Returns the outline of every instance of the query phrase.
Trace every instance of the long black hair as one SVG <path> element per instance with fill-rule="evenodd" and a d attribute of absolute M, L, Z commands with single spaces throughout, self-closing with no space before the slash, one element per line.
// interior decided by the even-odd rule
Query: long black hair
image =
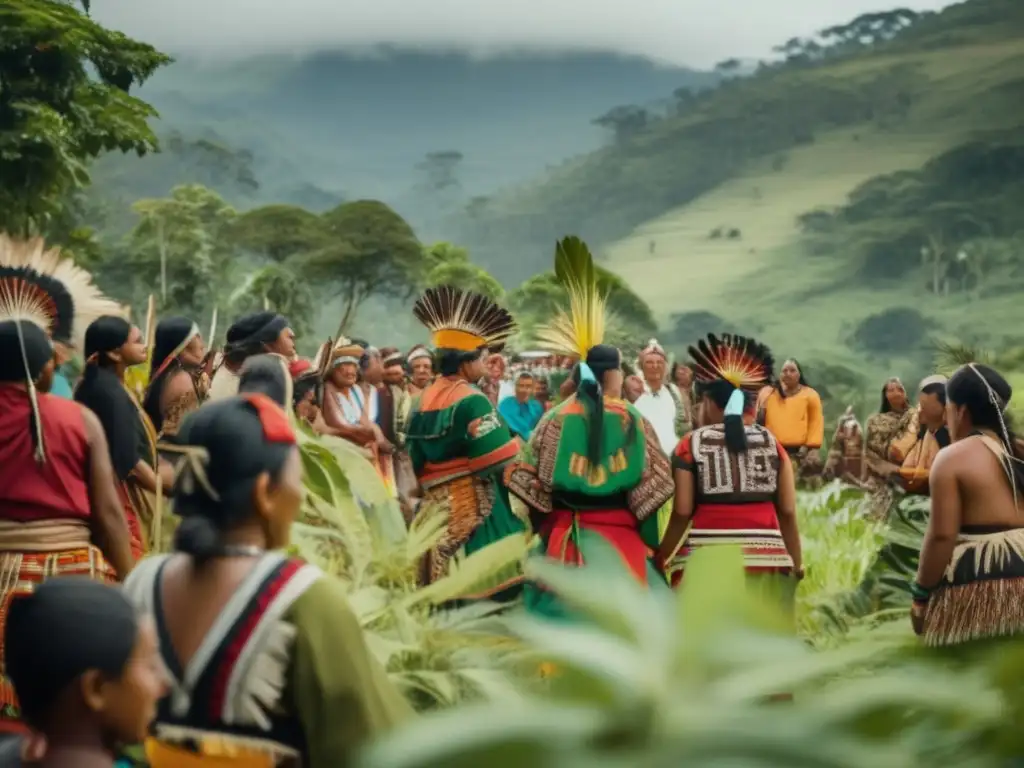
<path fill-rule="evenodd" d="M 120 316 L 102 316 L 89 325 L 85 335 L 84 354 L 87 362 L 82 379 L 74 393 L 75 400 L 91 410 L 98 417 L 105 432 L 115 477 L 119 481 L 125 481 L 140 460 L 152 460 L 146 429 L 135 403 L 114 370 L 115 362 L 109 354 L 126 344 L 131 335 L 132 325 Z"/>
<path fill-rule="evenodd" d="M 891 377 L 886 380 L 882 387 L 881 394 L 881 401 L 879 413 L 888 413 L 892 411 L 892 407 L 887 396 L 887 392 L 890 384 L 897 383 L 906 391 L 899 377 Z"/>
<path fill-rule="evenodd" d="M 734 393 L 739 391 L 744 399 L 744 412 L 749 405 L 751 397 L 747 392 L 734 386 L 731 382 L 723 379 L 716 379 L 708 382 L 695 381 L 695 390 L 698 398 L 706 396 L 720 408 L 724 411 Z M 746 436 L 746 428 L 742 415 L 729 414 L 724 417 L 723 423 L 726 446 L 730 452 L 738 454 L 745 453 L 748 447 Z"/>
<path fill-rule="evenodd" d="M 804 387 L 808 387 L 810 386 L 805 378 L 803 366 L 794 358 L 787 358 L 784 362 L 782 367 L 784 367 L 787 362 L 792 364 L 797 368 L 799 376 L 799 384 Z M 781 382 L 781 375 L 774 381 L 774 386 L 780 397 L 784 398 L 787 396 Z"/>
<path fill-rule="evenodd" d="M 971 363 L 960 368 L 950 377 L 945 387 L 947 397 L 957 406 L 964 407 L 970 415 L 973 426 L 978 429 L 986 429 L 995 432 L 1011 459 L 1007 463 L 1007 470 L 1011 472 L 1016 492 L 1024 492 L 1024 445 L 1014 431 L 1008 408 L 1013 392 L 1012 388 L 1005 378 L 991 367 L 978 363 Z"/>
<path fill-rule="evenodd" d="M 603 380 L 606 373 L 621 367 L 621 356 L 618 349 L 609 345 L 596 345 L 590 349 L 586 357 L 585 364 L 592 376 L 586 375 L 583 365 L 576 365 L 573 370 L 573 380 L 576 384 L 576 396 L 583 409 L 587 428 L 587 459 L 592 467 L 596 467 L 603 459 L 604 437 L 604 401 Z M 637 435 L 637 424 L 632 412 L 628 412 L 628 421 L 625 432 L 625 444 L 631 446 Z"/>

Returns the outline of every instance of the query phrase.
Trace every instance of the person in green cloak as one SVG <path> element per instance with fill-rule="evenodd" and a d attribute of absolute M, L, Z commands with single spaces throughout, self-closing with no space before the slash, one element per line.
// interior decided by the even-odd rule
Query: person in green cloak
<path fill-rule="evenodd" d="M 638 580 L 654 589 L 669 590 L 664 575 L 654 567 L 652 556 L 658 544 L 657 512 L 674 494 L 673 470 L 652 426 L 623 395 L 624 376 L 620 350 L 601 343 L 604 334 L 605 296 L 599 291 L 592 260 L 586 245 L 576 238 L 566 238 L 556 251 L 556 272 L 569 295 L 570 311 L 560 311 L 549 326 L 538 330 L 538 337 L 553 353 L 571 355 L 580 361 L 574 370 L 575 392 L 549 411 L 534 430 L 529 445 L 504 472 L 509 491 L 526 504 L 540 541 L 539 554 L 569 565 L 589 567 L 587 554 L 599 540 L 608 543 L 620 554 L 624 565 Z M 524 604 L 528 611 L 553 618 L 571 618 L 571 614 L 555 594 L 530 581 L 524 587 Z"/>
<path fill-rule="evenodd" d="M 487 355 L 501 350 L 516 328 L 512 315 L 486 297 L 445 285 L 428 289 L 414 306 L 414 314 L 431 332 L 438 376 L 417 398 L 410 416 L 406 438 L 407 451 L 423 493 L 422 508 L 442 508 L 449 517 L 443 537 L 426 555 L 422 564 L 421 583 L 428 584 L 444 577 L 454 556 L 471 554 L 498 540 L 525 532 L 526 523 L 514 514 L 502 478 L 502 469 L 518 453 L 518 443 L 485 394 L 476 384 L 485 376 Z M 522 579 L 521 573 L 463 599 L 509 600 L 518 595 Z"/>

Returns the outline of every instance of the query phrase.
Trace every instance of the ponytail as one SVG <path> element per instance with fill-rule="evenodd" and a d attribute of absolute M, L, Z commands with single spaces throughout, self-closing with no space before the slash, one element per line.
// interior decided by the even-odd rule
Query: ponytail
<path fill-rule="evenodd" d="M 587 426 L 587 458 L 591 466 L 595 467 L 601 462 L 603 443 L 604 415 L 603 393 L 601 385 L 590 366 L 584 362 L 580 362 L 577 373 L 579 380 L 576 395 L 584 411 L 584 416 Z"/>

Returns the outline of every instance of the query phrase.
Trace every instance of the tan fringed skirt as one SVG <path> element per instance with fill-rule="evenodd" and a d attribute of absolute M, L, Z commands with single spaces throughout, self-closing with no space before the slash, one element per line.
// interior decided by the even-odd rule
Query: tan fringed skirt
<path fill-rule="evenodd" d="M 934 647 L 957 646 L 976 641 L 1024 635 L 1024 528 L 998 530 L 990 528 L 964 526 L 942 583 L 932 594 L 926 615 L 924 638 L 926 645 Z"/>

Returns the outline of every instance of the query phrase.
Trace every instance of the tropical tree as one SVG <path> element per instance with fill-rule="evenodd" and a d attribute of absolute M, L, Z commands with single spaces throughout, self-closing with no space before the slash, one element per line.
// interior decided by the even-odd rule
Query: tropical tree
<path fill-rule="evenodd" d="M 44 231 L 52 218 L 58 214 L 71 192 L 89 185 L 88 162 L 104 152 L 115 150 L 144 154 L 157 149 L 157 140 L 147 121 L 156 114 L 150 105 L 128 94 L 131 87 L 142 83 L 171 59 L 150 46 L 103 28 L 72 4 L 58 0 L 20 0 L 0 4 L 0 214 L 0 229 L 22 234 Z"/>
<path fill-rule="evenodd" d="M 238 314 L 261 310 L 272 310 L 287 317 L 293 329 L 300 338 L 312 331 L 315 302 L 313 292 L 300 273 L 286 265 L 274 263 L 250 273 L 230 298 L 230 304 Z"/>
<path fill-rule="evenodd" d="M 499 302 L 505 295 L 503 286 L 486 270 L 479 266 L 468 262 L 454 262 L 436 266 L 427 274 L 425 285 L 429 287 L 441 285 L 452 285 L 481 294 Z"/>
<path fill-rule="evenodd" d="M 240 248 L 281 264 L 290 258 L 306 255 L 325 247 L 328 238 L 326 222 L 322 217 L 298 206 L 282 204 L 273 204 L 249 210 L 237 217 L 231 232 L 232 239 Z"/>
<path fill-rule="evenodd" d="M 361 306 L 372 296 L 403 299 L 411 298 L 423 281 L 427 265 L 422 248 L 411 227 L 403 218 L 381 201 L 362 200 L 343 204 L 324 214 L 323 219 L 328 236 L 326 245 L 303 260 L 302 266 L 309 278 L 321 284 L 341 300 L 343 308 L 339 330 L 343 332 L 348 329 Z"/>
<path fill-rule="evenodd" d="M 231 282 L 234 251 L 229 234 L 237 212 L 216 193 L 198 184 L 175 187 L 168 198 L 138 200 L 132 207 L 140 219 L 128 237 L 128 260 L 137 281 L 143 286 L 158 286 L 162 309 L 170 308 L 196 317 L 215 306 L 221 294 Z"/>

